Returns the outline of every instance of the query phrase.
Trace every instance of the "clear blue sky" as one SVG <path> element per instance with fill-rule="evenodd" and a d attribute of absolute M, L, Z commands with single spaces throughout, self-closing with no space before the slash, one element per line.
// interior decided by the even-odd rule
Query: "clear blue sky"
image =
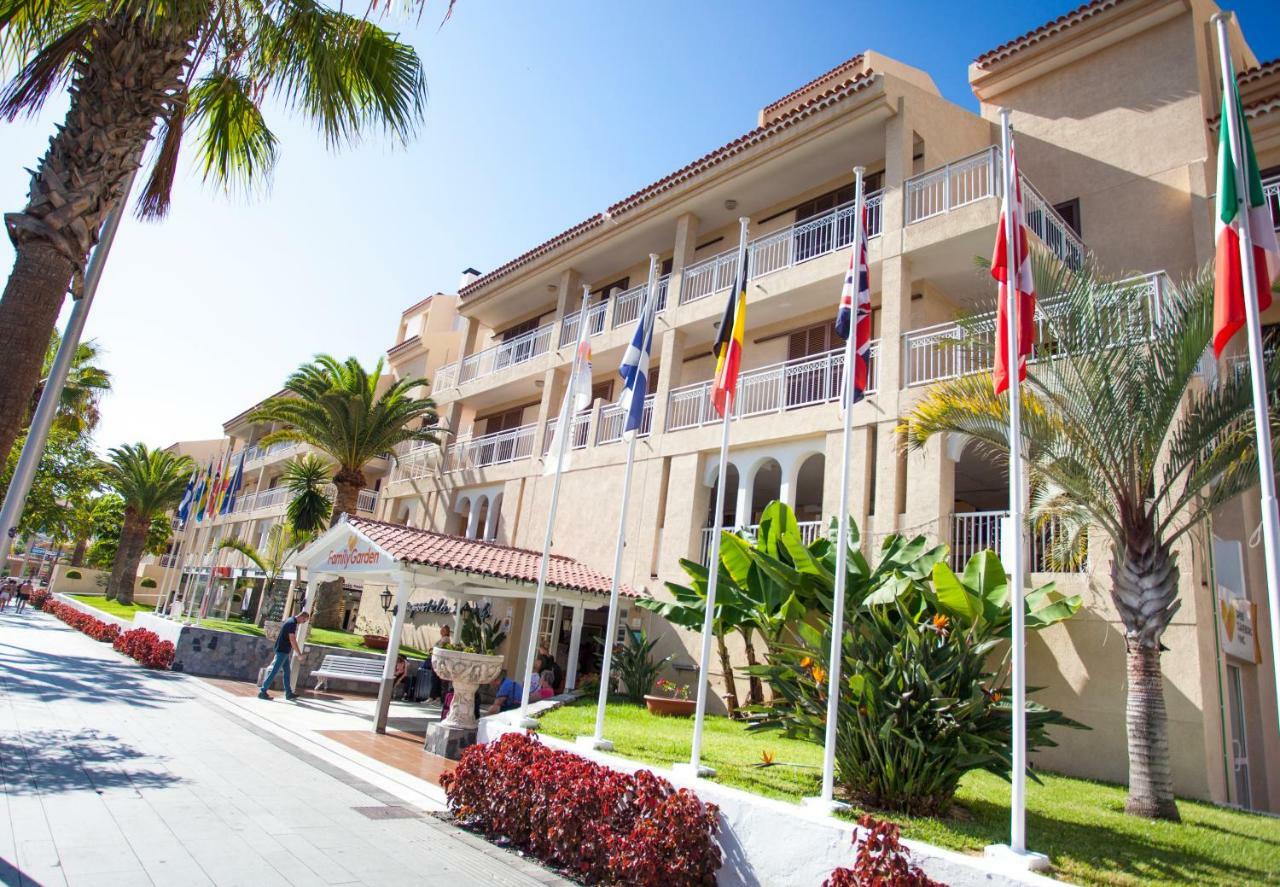
<path fill-rule="evenodd" d="M 443 0 L 432 0 L 420 22 L 399 22 L 424 59 L 431 94 L 418 140 L 403 148 L 374 137 L 355 150 L 329 154 L 304 124 L 277 112 L 270 122 L 281 140 L 281 160 L 271 193 L 255 198 L 227 197 L 204 185 L 188 164 L 179 180 L 171 217 L 161 224 L 125 220 L 99 292 L 87 332 L 104 346 L 117 389 L 105 403 L 100 446 L 141 439 L 153 445 L 220 435 L 222 422 L 276 389 L 293 368 L 320 350 L 373 361 L 392 343 L 400 310 L 433 291 L 452 291 L 464 266 L 487 270 L 754 126 L 756 110 L 862 49 L 872 48 L 930 72 L 947 99 L 977 108 L 967 86 L 967 64 L 978 54 L 1073 8 L 1076 2 L 987 2 L 965 11 L 956 3 L 596 2 L 527 3 L 459 0 L 451 21 L 437 30 Z M 19 209 L 24 202 L 28 177 L 66 103 L 53 103 L 42 117 L 0 128 L 0 209 Z M 1232 2 L 1259 57 L 1280 57 L 1280 2 Z M 6 237 L 0 245 L 0 267 L 7 276 L 13 252 Z"/>

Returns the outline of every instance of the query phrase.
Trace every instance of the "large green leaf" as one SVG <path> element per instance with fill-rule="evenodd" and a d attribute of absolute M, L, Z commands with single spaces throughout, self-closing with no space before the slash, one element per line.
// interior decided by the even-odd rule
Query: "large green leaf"
<path fill-rule="evenodd" d="M 962 623 L 967 627 L 979 618 L 983 613 L 982 599 L 967 588 L 945 563 L 935 563 L 932 570 L 933 590 L 938 607 L 948 616 Z"/>

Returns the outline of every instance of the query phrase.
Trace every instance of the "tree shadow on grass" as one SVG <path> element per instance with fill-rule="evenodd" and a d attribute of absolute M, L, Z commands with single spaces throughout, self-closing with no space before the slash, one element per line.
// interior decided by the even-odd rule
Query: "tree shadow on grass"
<path fill-rule="evenodd" d="M 0 735 L 0 769 L 6 795 L 38 794 L 43 795 L 79 791 L 105 792 L 114 789 L 151 789 L 168 787 L 181 783 L 182 778 L 164 770 L 153 769 L 146 764 L 145 752 L 123 741 L 117 736 L 90 728 L 75 731 L 59 730 L 26 731 L 19 734 Z"/>

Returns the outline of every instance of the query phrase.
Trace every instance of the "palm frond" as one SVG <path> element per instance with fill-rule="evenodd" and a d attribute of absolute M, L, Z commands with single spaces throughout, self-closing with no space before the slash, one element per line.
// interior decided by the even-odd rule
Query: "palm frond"
<path fill-rule="evenodd" d="M 83 52 L 86 45 L 91 39 L 97 22 L 91 19 L 76 22 L 54 38 L 45 43 L 21 69 L 0 94 L 0 117 L 12 121 L 22 114 L 34 115 L 39 112 L 47 98 L 65 86 L 74 58 Z"/>
<path fill-rule="evenodd" d="M 198 79 L 191 88 L 189 115 L 192 127 L 199 131 L 197 156 L 204 178 L 228 189 L 237 186 L 250 190 L 268 181 L 277 160 L 277 139 L 266 125 L 253 86 L 248 77 L 218 69 Z"/>

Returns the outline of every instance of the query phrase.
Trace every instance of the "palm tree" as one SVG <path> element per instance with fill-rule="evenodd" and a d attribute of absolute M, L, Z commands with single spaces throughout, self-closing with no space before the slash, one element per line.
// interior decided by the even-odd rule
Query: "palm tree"
<path fill-rule="evenodd" d="M 118 546 L 105 597 L 127 604 L 132 602 L 138 563 L 147 545 L 148 532 L 155 518 L 161 517 L 181 500 L 193 464 L 189 458 L 161 449 L 151 450 L 143 443 L 115 447 L 108 452 L 106 481 L 124 500 L 124 517 Z"/>
<path fill-rule="evenodd" d="M 205 179 L 224 189 L 263 190 L 277 158 L 277 137 L 267 125 L 263 108 L 284 108 L 312 120 L 330 148 L 354 142 L 370 130 L 381 130 L 404 142 L 415 132 L 426 100 L 425 78 L 416 50 L 363 16 L 309 0 L 173 0 L 0 0 L 0 70 L 16 72 L 0 96 L 0 114 L 10 119 L 38 111 L 46 100 L 67 90 L 70 107 L 31 176 L 28 201 L 20 211 L 6 215 L 6 225 L 17 254 L 0 305 L 0 463 L 12 445 L 39 377 L 40 363 L 66 292 L 76 287 L 106 215 L 119 202 L 130 176 L 142 166 L 144 150 L 154 136 L 158 140 L 141 192 L 139 214 L 157 219 L 167 212 L 184 134 Z"/>
<path fill-rule="evenodd" d="M 100 419 L 100 400 L 112 389 L 111 374 L 97 364 L 103 354 L 96 340 L 88 340 L 78 345 L 62 389 L 55 420 L 59 426 L 78 436 L 89 434 L 95 430 Z M 24 425 L 28 423 L 44 391 L 61 339 L 60 334 L 55 331 L 50 341 L 41 366 L 39 380 L 30 397 L 28 413 L 24 420 Z"/>
<path fill-rule="evenodd" d="M 286 463 L 281 478 L 282 484 L 293 495 L 286 511 L 286 516 L 292 528 L 299 533 L 315 534 L 329 526 L 333 510 L 333 500 L 325 491 L 333 472 L 329 463 L 314 454 L 305 454 Z"/>
<path fill-rule="evenodd" d="M 262 594 L 255 617 L 255 624 L 261 626 L 270 608 L 267 604 L 269 598 L 274 596 L 277 585 L 290 557 L 309 543 L 315 534 L 308 532 L 300 532 L 288 523 L 278 523 L 271 526 L 267 534 L 264 547 L 260 549 L 247 541 L 236 538 L 222 539 L 217 546 L 219 550 L 230 549 L 243 555 L 265 574 Z"/>
<path fill-rule="evenodd" d="M 1199 372 L 1213 330 L 1211 273 L 1207 271 L 1165 293 L 1163 309 L 1153 320 L 1142 288 L 1103 280 L 1092 266 L 1073 272 L 1038 254 L 1035 258 L 1037 291 L 1058 294 L 1042 314 L 1047 329 L 1023 390 L 1022 443 L 1031 479 L 1033 520 L 1055 519 L 1063 526 L 1061 550 L 1078 551 L 1083 530 L 1101 533 L 1111 548 L 1110 594 L 1124 629 L 1127 654 L 1128 811 L 1141 816 L 1177 819 L 1170 766 L 1160 655 L 1163 634 L 1180 605 L 1175 544 L 1216 509 L 1259 481 L 1248 379 L 1233 372 L 1213 382 Z M 996 396 L 987 375 L 972 375 L 934 385 L 902 423 L 908 447 L 919 448 L 938 433 L 957 434 L 997 456 L 1008 454 L 1008 397 Z M 1267 384 L 1273 393 L 1280 381 L 1280 362 L 1271 363 Z M 963 347 L 981 347 L 979 339 Z"/>
<path fill-rule="evenodd" d="M 381 358 L 370 373 L 353 357 L 341 362 L 329 355 L 320 354 L 311 363 L 302 365 L 285 383 L 283 393 L 265 401 L 249 417 L 249 421 L 279 424 L 280 428 L 262 437 L 262 446 L 281 441 L 306 443 L 325 454 L 334 464 L 332 481 L 337 491 L 330 526 L 337 523 L 343 515 L 355 515 L 359 493 L 367 485 L 363 467 L 405 441 L 440 442 L 435 405 L 431 398 L 414 396 L 411 391 L 428 386 L 424 378 L 408 378 L 391 381 L 379 395 L 383 366 Z M 341 623 L 341 582 L 326 583 L 315 605 L 314 622 L 318 627 L 335 628 Z"/>

